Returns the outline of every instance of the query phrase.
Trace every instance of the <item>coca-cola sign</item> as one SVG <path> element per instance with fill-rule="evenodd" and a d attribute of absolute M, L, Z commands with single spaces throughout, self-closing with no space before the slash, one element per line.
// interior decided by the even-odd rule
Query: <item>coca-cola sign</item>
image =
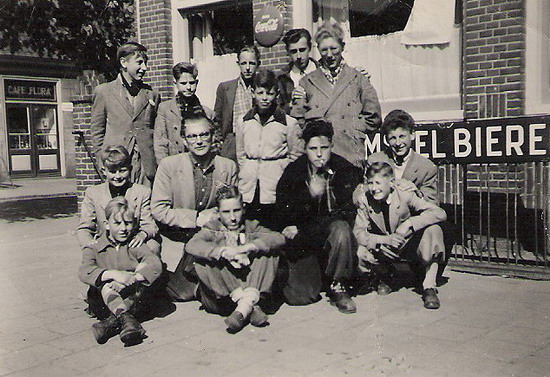
<path fill-rule="evenodd" d="M 255 37 L 259 45 L 266 47 L 270 47 L 274 45 L 279 41 L 283 34 L 284 27 L 282 14 L 278 9 L 272 6 L 266 6 L 255 15 L 254 20 L 254 31 Z"/>

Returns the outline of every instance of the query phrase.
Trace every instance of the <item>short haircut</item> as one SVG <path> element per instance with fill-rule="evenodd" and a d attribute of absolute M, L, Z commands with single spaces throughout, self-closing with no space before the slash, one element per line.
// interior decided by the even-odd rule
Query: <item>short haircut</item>
<path fill-rule="evenodd" d="M 260 69 L 262 70 L 257 71 L 254 77 L 251 85 L 253 89 L 260 88 L 270 89 L 274 88 L 278 89 L 278 82 L 277 78 L 275 74 L 272 70 L 264 69 Z"/>
<path fill-rule="evenodd" d="M 237 60 L 240 61 L 240 57 L 241 53 L 245 52 L 249 52 L 254 54 L 259 65 L 260 59 L 260 53 L 258 49 L 255 45 L 246 45 L 240 49 L 237 55 Z"/>
<path fill-rule="evenodd" d="M 317 45 L 323 40 L 327 38 L 334 38 L 342 47 L 346 46 L 344 41 L 345 35 L 344 31 L 341 26 L 337 23 L 332 23 L 328 21 L 325 21 L 318 30 L 315 36 L 315 38 Z"/>
<path fill-rule="evenodd" d="M 141 55 L 146 61 L 148 58 L 146 53 L 148 49 L 144 46 L 136 42 L 126 42 L 120 46 L 117 50 L 117 60 L 119 63 L 121 58 L 127 58 L 134 55 Z"/>
<path fill-rule="evenodd" d="M 235 199 L 233 198 L 239 199 L 240 202 L 243 203 L 242 195 L 236 186 L 232 185 L 225 185 L 221 187 L 217 190 L 216 197 L 216 203 L 218 207 L 219 205 L 222 200 L 229 199 Z"/>
<path fill-rule="evenodd" d="M 302 138 L 306 145 L 313 137 L 326 136 L 331 142 L 333 137 L 334 131 L 331 122 L 323 119 L 314 119 L 312 120 L 306 121 L 304 129 L 302 133 Z"/>
<path fill-rule="evenodd" d="M 131 157 L 128 151 L 124 146 L 120 145 L 110 145 L 105 148 L 102 154 L 102 161 L 103 165 L 110 171 L 115 171 L 121 167 L 132 168 L 132 162 Z"/>
<path fill-rule="evenodd" d="M 312 38 L 310 33 L 307 29 L 301 28 L 295 28 L 297 29 L 292 29 L 287 32 L 283 38 L 283 42 L 285 43 L 287 51 L 289 48 L 290 44 L 297 43 L 301 38 L 305 38 L 307 42 L 308 47 L 311 48 L 312 46 Z"/>
<path fill-rule="evenodd" d="M 195 79 L 198 75 L 198 70 L 196 65 L 188 62 L 180 62 L 175 65 L 172 70 L 173 75 L 176 80 L 180 78 L 183 73 L 187 73 L 192 75 Z"/>
<path fill-rule="evenodd" d="M 381 131 L 382 135 L 386 135 L 390 132 L 399 128 L 407 129 L 410 133 L 414 132 L 415 126 L 415 122 L 411 115 L 405 111 L 401 110 L 394 110 L 389 113 L 386 116 L 381 127 Z"/>
<path fill-rule="evenodd" d="M 389 178 L 393 178 L 394 177 L 394 173 L 392 167 L 387 162 L 379 161 L 380 162 L 375 162 L 367 166 L 364 175 L 365 178 L 368 179 L 372 178 L 374 175 L 379 174 Z"/>
<path fill-rule="evenodd" d="M 188 115 L 182 122 L 182 126 L 180 132 L 180 134 L 184 139 L 185 137 L 186 124 L 193 122 L 204 121 L 209 126 L 209 130 L 213 135 L 214 126 L 213 122 L 208 118 L 205 116 L 204 111 L 200 112 L 194 113 Z"/>
<path fill-rule="evenodd" d="M 120 214 L 122 218 L 124 215 L 128 215 L 130 217 L 135 221 L 135 215 L 133 211 L 129 206 L 127 201 L 123 196 L 118 196 L 109 201 L 105 208 L 105 213 L 107 221 L 113 216 L 119 215 Z"/>

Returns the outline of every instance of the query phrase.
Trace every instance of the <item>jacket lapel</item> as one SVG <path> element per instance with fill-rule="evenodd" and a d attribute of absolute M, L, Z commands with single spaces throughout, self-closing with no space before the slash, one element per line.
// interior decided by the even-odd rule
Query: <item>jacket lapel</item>
<path fill-rule="evenodd" d="M 189 155 L 186 153 L 181 153 L 181 162 L 179 165 L 179 173 L 177 179 L 175 183 L 177 188 L 177 192 L 179 192 L 181 201 L 188 208 L 195 208 L 195 191 L 194 182 L 193 167 Z"/>
<path fill-rule="evenodd" d="M 380 230 L 386 234 L 389 234 L 389 230 L 386 229 L 385 223 L 382 211 L 379 204 L 375 201 L 374 200 L 370 201 L 369 199 L 370 205 L 368 209 L 369 213 L 369 216 Z"/>
<path fill-rule="evenodd" d="M 135 108 L 133 114 L 133 119 L 135 120 L 140 114 L 147 105 L 149 102 L 149 95 L 150 91 L 146 89 L 141 89 L 135 99 Z"/>
<path fill-rule="evenodd" d="M 416 160 L 416 152 L 415 152 L 411 150 L 411 155 L 403 173 L 403 178 L 404 178 L 414 183 L 415 181 L 415 177 L 417 176 L 418 166 L 415 160 Z"/>
<path fill-rule="evenodd" d="M 107 205 L 112 198 L 111 199 L 111 194 L 109 188 L 108 182 L 103 182 L 102 185 L 100 193 L 99 204 L 102 210 L 103 214 Z"/>
<path fill-rule="evenodd" d="M 332 95 L 333 88 L 328 81 L 321 70 L 318 69 L 313 72 L 310 75 L 306 76 L 308 81 L 320 91 L 325 96 L 330 99 Z"/>
<path fill-rule="evenodd" d="M 353 71 L 346 65 L 344 65 L 336 83 L 334 87 L 331 87 L 330 96 L 330 100 L 327 107 L 327 112 L 335 101 L 339 98 L 343 91 L 348 87 L 352 80 L 356 77 L 358 73 Z M 329 82 L 326 79 L 325 82 Z M 320 70 L 317 71 L 322 73 Z"/>
<path fill-rule="evenodd" d="M 398 193 L 395 189 L 392 193 L 391 204 L 390 202 L 389 210 L 390 230 L 387 230 L 390 234 L 394 232 L 397 227 L 400 216 L 400 213 L 401 201 Z"/>
<path fill-rule="evenodd" d="M 130 102 L 127 97 L 126 92 L 120 81 L 119 77 L 113 81 L 113 92 L 114 96 L 119 102 L 122 106 L 127 112 L 129 116 L 133 116 L 134 112 L 134 110 Z"/>

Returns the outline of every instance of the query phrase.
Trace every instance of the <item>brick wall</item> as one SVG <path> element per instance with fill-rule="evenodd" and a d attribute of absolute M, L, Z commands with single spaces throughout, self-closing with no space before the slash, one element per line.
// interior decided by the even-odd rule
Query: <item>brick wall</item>
<path fill-rule="evenodd" d="M 463 94 L 465 119 L 479 119 L 501 117 L 513 117 L 523 115 L 525 106 L 525 13 L 523 0 L 464 0 L 463 75 Z M 525 193 L 530 190 L 525 185 L 526 171 L 530 169 L 529 165 L 511 166 L 504 164 L 476 165 L 472 164 L 467 167 L 468 189 L 476 191 L 507 192 Z"/>
<path fill-rule="evenodd" d="M 81 203 L 85 189 L 90 186 L 100 183 L 101 181 L 99 176 L 94 168 L 93 160 L 88 153 L 84 144 L 79 145 L 79 140 L 77 135 L 75 135 L 76 180 L 78 195 L 78 202 Z M 85 142 L 88 149 L 93 155 L 90 134 L 90 127 L 92 96 L 88 94 L 83 95 L 75 95 L 72 100 L 73 104 L 73 117 L 74 131 L 83 131 Z"/>
<path fill-rule="evenodd" d="M 287 56 L 285 44 L 280 40 L 277 44 L 269 48 L 258 46 L 261 54 L 261 66 L 275 71 L 280 69 L 288 63 L 288 56 Z M 269 5 L 277 7 L 282 13 L 284 21 L 284 33 L 285 33 L 292 28 L 292 0 L 285 1 L 275 0 L 253 0 L 253 9 L 254 17 L 263 8 Z"/>
<path fill-rule="evenodd" d="M 170 0 L 141 0 L 139 3 L 139 21 L 139 33 L 138 37 L 141 44 L 145 45 L 148 49 L 149 62 L 148 63 L 149 70 L 145 81 L 160 92 L 163 100 L 169 99 L 173 93 L 173 88 L 171 70 L 173 65 L 172 56 L 172 52 L 171 7 Z"/>

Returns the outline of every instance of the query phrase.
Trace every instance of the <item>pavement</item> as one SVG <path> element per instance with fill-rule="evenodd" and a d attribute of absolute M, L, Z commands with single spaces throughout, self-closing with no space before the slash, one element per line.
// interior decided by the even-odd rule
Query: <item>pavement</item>
<path fill-rule="evenodd" d="M 356 297 L 358 313 L 342 315 L 324 299 L 308 307 L 290 307 L 284 304 L 270 319 L 270 326 L 263 328 L 246 327 L 239 334 L 227 334 L 222 317 L 205 313 L 197 302 L 178 303 L 170 314 L 143 323 L 149 337 L 137 346 L 125 347 L 116 336 L 103 345 L 96 344 L 90 329 L 94 321 L 84 313 L 85 303 L 77 297 L 85 290 L 76 276 L 81 257 L 74 232 L 77 223 L 76 210 L 59 209 L 39 216 L 0 217 L 0 298 L 0 376 L 176 376 L 365 376 L 550 376 L 550 284 L 546 282 L 477 275 L 446 271 L 448 282 L 440 288 L 441 309 L 433 311 L 424 309 L 419 295 L 408 287 L 383 297 L 371 293 Z"/>
<path fill-rule="evenodd" d="M 55 177 L 49 178 L 40 178 L 14 179 L 10 182 L 4 182 L 0 184 L 0 202 L 31 199 L 76 196 L 77 192 L 76 183 L 76 179 L 72 178 Z"/>

